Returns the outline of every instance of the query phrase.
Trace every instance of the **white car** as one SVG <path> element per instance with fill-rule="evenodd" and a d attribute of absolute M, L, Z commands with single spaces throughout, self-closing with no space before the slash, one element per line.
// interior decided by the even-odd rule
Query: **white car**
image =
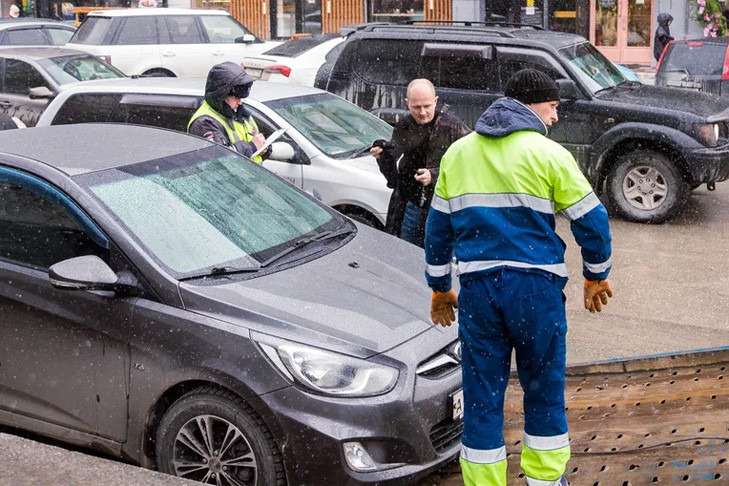
<path fill-rule="evenodd" d="M 225 11 L 164 8 L 130 9 L 93 11 L 88 14 L 66 46 L 100 56 L 128 75 L 163 76 L 206 76 L 212 66 L 225 61 L 241 63 L 245 56 L 258 54 L 279 45 L 279 41 L 261 41 Z"/>
<path fill-rule="evenodd" d="M 328 53 L 347 38 L 334 34 L 318 34 L 320 35 L 304 36 L 290 40 L 272 49 L 255 56 L 247 56 L 244 60 L 244 67 L 247 73 L 256 79 L 294 84 L 304 86 L 313 86 L 316 75 L 319 69 L 325 61 Z"/>
<path fill-rule="evenodd" d="M 280 128 L 288 129 L 273 146 L 271 157 L 263 162 L 264 166 L 284 179 L 352 218 L 383 230 L 391 191 L 379 170 L 375 159 L 369 155 L 369 148 L 375 139 L 391 139 L 392 127 L 373 115 L 333 94 L 314 88 L 284 85 L 279 83 L 255 82 L 245 104 L 252 113 L 262 133 L 267 137 Z M 37 126 L 92 122 L 111 122 L 147 125 L 185 131 L 191 116 L 203 101 L 205 78 L 188 77 L 176 79 L 146 78 L 90 81 L 60 92 L 50 103 L 38 121 Z"/>

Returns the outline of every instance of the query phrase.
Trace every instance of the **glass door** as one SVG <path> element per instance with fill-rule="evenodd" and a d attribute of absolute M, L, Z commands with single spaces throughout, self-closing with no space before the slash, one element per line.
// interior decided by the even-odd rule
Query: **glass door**
<path fill-rule="evenodd" d="M 591 42 L 607 57 L 614 62 L 624 63 L 651 64 L 651 46 L 653 11 L 653 0 L 592 0 L 594 14 L 592 22 Z"/>

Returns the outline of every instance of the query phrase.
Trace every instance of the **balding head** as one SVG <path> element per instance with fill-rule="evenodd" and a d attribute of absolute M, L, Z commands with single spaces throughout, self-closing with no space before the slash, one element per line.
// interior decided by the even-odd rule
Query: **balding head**
<path fill-rule="evenodd" d="M 407 89 L 406 102 L 411 114 L 418 124 L 426 124 L 433 120 L 435 113 L 435 109 L 437 102 L 437 98 L 433 84 L 428 79 L 416 79 L 410 82 Z"/>

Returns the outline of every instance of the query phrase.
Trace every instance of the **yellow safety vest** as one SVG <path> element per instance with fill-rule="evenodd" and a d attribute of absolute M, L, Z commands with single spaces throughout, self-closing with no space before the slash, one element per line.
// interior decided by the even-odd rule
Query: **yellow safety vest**
<path fill-rule="evenodd" d="M 192 123 L 198 118 L 206 115 L 210 116 L 219 122 L 225 129 L 232 146 L 239 141 L 244 141 L 249 142 L 253 140 L 253 135 L 259 131 L 256 123 L 254 119 L 250 117 L 242 122 L 234 121 L 233 124 L 236 129 L 232 129 L 224 118 L 205 101 L 192 116 L 188 124 L 188 133 Z M 263 160 L 259 154 L 258 156 L 252 158 L 253 161 L 260 164 Z"/>

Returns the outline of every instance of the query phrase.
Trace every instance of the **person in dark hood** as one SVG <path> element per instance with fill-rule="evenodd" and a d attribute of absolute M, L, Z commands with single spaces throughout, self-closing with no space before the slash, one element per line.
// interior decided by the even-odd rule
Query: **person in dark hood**
<path fill-rule="evenodd" d="M 469 127 L 455 115 L 450 113 L 447 104 L 437 108 L 437 98 L 433 84 L 428 79 L 415 79 L 408 85 L 406 101 L 410 114 L 395 125 L 391 141 L 380 140 L 375 142 L 370 152 L 377 159 L 380 170 L 387 180 L 387 184 L 393 191 L 389 204 L 385 231 L 423 248 L 425 223 L 433 194 L 433 189 L 438 178 L 440 159 L 451 143 L 470 132 Z"/>
<path fill-rule="evenodd" d="M 265 137 L 261 134 L 255 121 L 248 110 L 241 101 L 249 95 L 254 80 L 244 70 L 240 65 L 232 62 L 224 62 L 212 67 L 208 74 L 205 89 L 205 101 L 193 115 L 188 125 L 188 133 L 200 136 L 230 148 L 245 156 L 249 157 L 264 145 Z M 264 159 L 258 154 L 253 160 L 259 163 Z"/>
<path fill-rule="evenodd" d="M 570 453 L 565 401 L 566 340 L 567 326 L 563 292 L 567 279 L 565 244 L 555 231 L 557 211 L 570 220 L 571 229 L 583 255 L 584 307 L 591 312 L 600 311 L 613 294 L 607 278 L 611 268 L 611 239 L 607 213 L 569 151 L 546 136 L 550 126 L 558 121 L 559 88 L 549 75 L 531 68 L 516 72 L 506 84 L 505 97 L 495 101 L 479 118 L 474 132 L 453 143 L 443 157 L 426 228 L 425 250 L 427 283 L 432 288 L 431 319 L 442 326 L 452 325 L 457 307 L 462 363 L 464 407 L 461 464 L 465 486 L 506 486 L 507 456 L 503 434 L 504 399 L 513 353 L 524 396 L 524 435 L 520 463 L 528 486 L 567 486 L 565 472 Z M 461 294 L 457 295 L 451 286 L 452 258 L 456 256 Z"/>
<path fill-rule="evenodd" d="M 654 50 L 653 50 L 656 61 L 660 60 L 660 58 L 667 44 L 674 39 L 670 34 L 670 25 L 674 19 L 670 14 L 664 13 L 660 13 L 657 18 L 658 24 L 659 24 L 655 32 L 654 41 Z"/>

